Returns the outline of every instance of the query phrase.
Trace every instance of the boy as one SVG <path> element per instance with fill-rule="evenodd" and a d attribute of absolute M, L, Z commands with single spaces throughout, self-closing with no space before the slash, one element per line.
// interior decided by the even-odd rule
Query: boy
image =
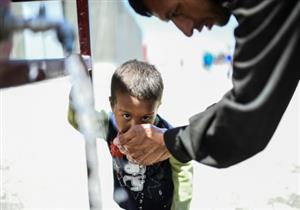
<path fill-rule="evenodd" d="M 165 209 L 170 210 L 188 210 L 192 196 L 192 175 L 193 171 L 191 162 L 185 163 L 180 163 L 172 157 L 166 160 L 150 166 L 142 166 L 128 160 L 126 156 L 113 143 L 114 138 L 121 132 L 124 132 L 134 125 L 148 123 L 153 124 L 161 128 L 170 128 L 169 124 L 157 114 L 158 109 L 161 103 L 161 99 L 163 91 L 163 82 L 160 74 L 153 65 L 135 60 L 131 60 L 123 64 L 114 72 L 111 82 L 111 96 L 109 97 L 112 113 L 109 114 L 104 111 L 96 112 L 99 127 L 97 136 L 106 140 L 113 158 L 114 192 L 114 200 L 118 203 L 120 207 L 129 210 L 161 210 Z M 77 129 L 75 114 L 72 107 L 72 102 L 70 102 L 68 117 L 69 122 Z"/>

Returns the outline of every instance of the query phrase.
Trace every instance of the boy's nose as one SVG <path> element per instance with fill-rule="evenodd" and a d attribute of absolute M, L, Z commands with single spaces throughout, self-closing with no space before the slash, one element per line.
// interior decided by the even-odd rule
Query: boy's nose
<path fill-rule="evenodd" d="M 193 31 L 194 25 L 193 20 L 190 19 L 185 17 L 179 16 L 180 17 L 176 17 L 172 19 L 172 21 L 176 26 L 179 29 L 187 36 L 189 37 L 193 35 Z"/>
<path fill-rule="evenodd" d="M 133 118 L 130 122 L 130 127 L 134 126 L 135 125 L 141 124 L 139 121 L 139 120 Z"/>

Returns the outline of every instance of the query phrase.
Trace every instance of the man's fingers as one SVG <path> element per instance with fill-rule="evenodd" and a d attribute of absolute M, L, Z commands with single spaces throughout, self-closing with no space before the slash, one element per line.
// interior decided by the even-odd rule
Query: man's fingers
<path fill-rule="evenodd" d="M 129 130 L 124 133 L 120 133 L 114 141 L 118 146 L 123 153 L 125 153 L 129 160 L 137 163 L 143 165 L 150 165 L 168 158 L 165 154 L 169 154 L 164 150 L 166 150 L 165 146 L 161 143 L 163 140 L 163 132 L 159 129 L 152 125 L 148 124 L 141 124 L 139 125 L 132 126 Z"/>
<path fill-rule="evenodd" d="M 152 149 L 147 151 L 147 153 L 144 153 L 139 156 L 133 156 L 136 158 L 134 158 L 139 164 L 144 165 L 151 165 L 158 162 L 163 161 L 170 157 L 170 153 L 169 152 L 166 148 L 162 149 L 156 148 L 152 148 Z"/>
<path fill-rule="evenodd" d="M 139 163 L 136 159 L 129 155 L 126 156 L 129 161 L 136 164 L 140 164 Z"/>
<path fill-rule="evenodd" d="M 128 153 L 128 149 L 124 146 L 120 145 L 118 145 L 118 147 L 121 153 L 126 154 Z"/>
<path fill-rule="evenodd" d="M 152 148 L 150 150 L 148 146 L 148 150 L 144 150 L 141 154 L 141 152 L 136 154 L 134 157 L 134 158 L 139 164 L 144 165 L 149 165 L 153 164 L 156 160 L 157 159 L 157 155 L 155 150 L 156 149 Z"/>
<path fill-rule="evenodd" d="M 132 153 L 128 152 L 128 153 L 131 158 L 136 160 L 137 161 L 142 160 L 144 155 L 145 155 L 145 152 L 141 150 L 138 150 Z"/>
<path fill-rule="evenodd" d="M 139 149 L 145 142 L 145 131 L 142 126 L 143 125 L 138 125 L 131 127 L 125 134 L 119 134 L 119 140 L 121 145 L 126 145 L 126 146 L 131 153 L 133 148 L 133 151 Z"/>
<path fill-rule="evenodd" d="M 129 143 L 135 136 L 135 130 L 134 132 L 133 128 L 130 128 L 129 130 L 124 133 L 119 133 L 118 138 L 118 142 L 122 145 Z"/>

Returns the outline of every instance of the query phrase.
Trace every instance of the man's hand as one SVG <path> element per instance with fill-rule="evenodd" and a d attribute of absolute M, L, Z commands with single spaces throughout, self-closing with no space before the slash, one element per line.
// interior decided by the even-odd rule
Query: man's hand
<path fill-rule="evenodd" d="M 141 125 L 136 125 L 132 127 L 127 131 L 118 135 L 114 140 L 114 144 L 118 145 L 122 150 L 122 152 L 126 154 L 128 159 L 138 164 L 143 165 L 150 165 L 166 159 L 170 157 L 170 154 L 165 145 L 163 136 L 166 129 L 157 128 L 153 125 L 149 124 L 139 124 Z"/>

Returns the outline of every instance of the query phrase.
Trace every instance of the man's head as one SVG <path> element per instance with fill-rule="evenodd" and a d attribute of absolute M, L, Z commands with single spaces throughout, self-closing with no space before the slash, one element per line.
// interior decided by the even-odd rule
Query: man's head
<path fill-rule="evenodd" d="M 205 25 L 209 29 L 211 29 L 213 25 L 217 25 L 222 26 L 228 22 L 230 14 L 228 10 L 221 6 L 220 0 L 128 0 L 131 6 L 138 14 L 149 17 L 153 15 L 164 21 L 171 21 L 187 36 L 192 36 L 194 28 L 200 32 Z"/>
<path fill-rule="evenodd" d="M 131 60 L 120 66 L 113 74 L 111 82 L 111 96 L 109 98 L 112 110 L 115 116 L 119 131 L 126 131 L 133 125 L 147 123 L 153 124 L 156 116 L 159 105 L 160 105 L 163 91 L 163 82 L 160 74 L 153 65 L 148 64 L 148 63 L 135 60 Z"/>

